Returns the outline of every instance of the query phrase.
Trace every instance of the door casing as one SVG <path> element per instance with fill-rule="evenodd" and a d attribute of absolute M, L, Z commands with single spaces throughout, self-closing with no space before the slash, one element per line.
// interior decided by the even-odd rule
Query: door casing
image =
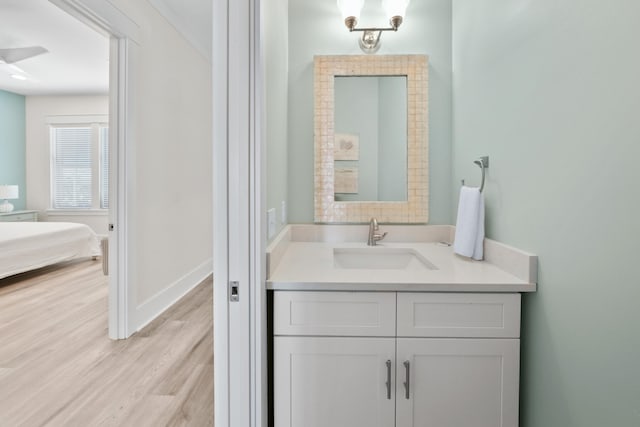
<path fill-rule="evenodd" d="M 265 245 L 266 204 L 264 132 L 261 116 L 264 110 L 260 10 L 261 2 L 257 0 L 213 0 L 213 67 L 214 203 L 214 408 L 215 425 L 234 427 L 258 427 L 267 425 L 266 290 Z M 238 301 L 230 301 L 230 287 L 237 283 Z"/>
<path fill-rule="evenodd" d="M 109 145 L 110 149 L 109 206 L 108 222 L 114 226 L 109 232 L 109 297 L 108 301 L 109 337 L 113 339 L 125 339 L 135 332 L 135 325 L 131 324 L 133 317 L 131 313 L 132 290 L 129 285 L 130 281 L 128 265 L 128 257 L 129 237 L 127 227 L 128 197 L 128 188 L 133 185 L 133 177 L 128 160 L 133 149 L 132 108 L 131 92 L 129 88 L 129 76 L 133 74 L 132 68 L 134 63 L 131 59 L 132 50 L 137 46 L 138 34 L 138 25 L 109 2 L 97 0 L 48 0 L 82 22 L 110 37 L 109 92 Z"/>

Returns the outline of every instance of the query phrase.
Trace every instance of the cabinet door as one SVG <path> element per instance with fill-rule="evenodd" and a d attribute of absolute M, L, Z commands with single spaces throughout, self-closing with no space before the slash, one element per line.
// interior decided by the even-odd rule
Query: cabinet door
<path fill-rule="evenodd" d="M 519 360 L 519 339 L 411 339 L 397 340 L 397 397 L 397 427 L 518 427 Z M 408 371 L 409 392 L 405 391 Z"/>
<path fill-rule="evenodd" d="M 394 364 L 395 338 L 274 337 L 274 418 L 276 427 L 393 427 L 395 423 L 395 369 Z M 386 381 L 391 381 L 388 389 Z"/>

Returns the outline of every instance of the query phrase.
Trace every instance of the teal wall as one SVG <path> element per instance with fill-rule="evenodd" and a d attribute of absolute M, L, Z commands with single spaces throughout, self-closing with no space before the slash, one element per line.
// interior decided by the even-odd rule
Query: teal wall
<path fill-rule="evenodd" d="M 396 34 L 384 34 L 380 54 L 425 53 L 430 56 L 430 223 L 454 223 L 460 178 L 473 185 L 479 183 L 479 169 L 471 162 L 480 155 L 491 156 L 486 185 L 487 236 L 539 255 L 539 292 L 524 296 L 522 332 L 521 427 L 637 427 L 640 423 L 640 308 L 640 275 L 637 270 L 640 200 L 636 186 L 640 179 L 640 56 L 638 52 L 640 4 L 637 0 L 569 0 L 562 2 L 554 0 L 428 0 L 411 2 L 406 23 Z M 313 54 L 360 54 L 354 34 L 349 34 L 342 25 L 334 1 L 289 0 L 288 89 L 277 93 L 288 94 L 287 148 L 279 147 L 278 163 L 287 151 L 288 189 L 291 222 L 313 222 Z M 364 13 L 362 24 L 371 22 Z"/>
<path fill-rule="evenodd" d="M 335 161 L 335 167 L 354 167 L 358 169 L 358 194 L 336 194 L 336 201 L 407 201 L 407 77 L 337 77 L 334 83 L 335 99 L 334 116 L 335 133 L 355 134 L 359 136 L 359 159 L 351 161 Z"/>
<path fill-rule="evenodd" d="M 408 141 L 407 116 L 408 112 L 407 85 L 407 78 L 381 78 L 379 82 L 379 94 L 381 101 L 378 106 L 379 112 L 378 133 L 380 140 L 379 149 L 378 200 L 389 201 L 407 201 L 407 197 Z"/>
<path fill-rule="evenodd" d="M 287 126 L 288 120 L 287 116 L 288 66 L 288 28 L 286 24 L 288 13 L 288 0 L 270 0 L 268 7 L 263 8 L 263 39 L 266 98 L 265 102 L 266 110 L 267 166 L 267 209 L 276 209 L 277 227 L 276 235 L 284 225 L 281 220 L 281 205 L 282 201 L 288 202 L 288 175 L 287 171 L 288 153 Z"/>
<path fill-rule="evenodd" d="M 313 95 L 313 55 L 362 54 L 357 42 L 358 34 L 349 32 L 344 25 L 335 1 L 299 0 L 289 0 L 288 31 L 288 73 L 288 174 L 289 220 L 293 223 L 313 223 L 314 194 L 313 123 L 314 112 Z M 451 214 L 451 72 L 451 0 L 423 0 L 410 2 L 405 22 L 397 33 L 385 33 L 382 37 L 382 46 L 378 54 L 425 54 L 429 56 L 429 94 L 430 224 L 450 223 Z M 365 5 L 360 21 L 362 26 L 385 25 L 387 21 L 378 2 L 368 1 Z"/>
<path fill-rule="evenodd" d="M 346 167 L 356 167 L 358 171 L 358 194 L 338 194 L 339 201 L 368 200 L 378 200 L 378 129 L 374 126 L 377 121 L 379 92 L 377 79 L 371 78 L 362 78 L 342 77 L 334 80 L 335 99 L 334 124 L 336 133 L 358 134 L 359 138 L 359 161 L 334 161 L 335 168 Z"/>
<path fill-rule="evenodd" d="M 574 0 L 568 1 L 454 0 L 453 5 L 453 141 L 453 179 L 479 180 L 479 172 L 472 162 L 479 155 L 491 156 L 486 195 L 488 236 L 539 255 L 539 291 L 523 298 L 521 427 L 638 427 L 640 423 L 640 274 L 637 267 L 640 254 L 640 193 L 636 187 L 640 181 L 640 56 L 638 52 L 640 4 L 637 0 Z"/>
<path fill-rule="evenodd" d="M 20 198 L 16 200 L 9 201 L 14 205 L 15 210 L 20 210 L 25 209 L 26 191 L 26 177 L 25 100 L 24 96 L 1 90 L 0 91 L 0 184 L 18 185 Z"/>

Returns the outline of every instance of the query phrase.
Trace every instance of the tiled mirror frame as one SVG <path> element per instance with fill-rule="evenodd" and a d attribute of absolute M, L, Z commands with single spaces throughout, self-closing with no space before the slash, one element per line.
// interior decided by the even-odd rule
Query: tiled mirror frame
<path fill-rule="evenodd" d="M 384 56 L 362 55 L 343 55 L 339 56 L 314 56 L 314 82 L 315 116 L 314 120 L 315 196 L 314 218 L 316 223 L 364 223 L 374 216 L 379 222 L 390 223 L 428 223 L 428 59 L 426 55 L 388 55 Z M 334 76 L 365 76 L 407 76 L 408 151 L 407 201 L 395 202 L 361 201 L 334 201 Z"/>

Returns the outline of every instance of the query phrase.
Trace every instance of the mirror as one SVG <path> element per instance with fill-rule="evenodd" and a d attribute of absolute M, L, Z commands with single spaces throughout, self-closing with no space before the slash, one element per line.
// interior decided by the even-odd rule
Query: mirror
<path fill-rule="evenodd" d="M 428 64 L 426 55 L 361 56 L 315 56 L 314 61 L 314 87 L 315 109 L 314 132 L 315 156 L 315 223 L 363 223 L 374 217 L 385 223 L 426 223 L 428 219 L 428 137 L 427 82 Z"/>
<path fill-rule="evenodd" d="M 334 82 L 335 100 L 334 117 L 335 129 L 334 152 L 334 201 L 407 201 L 407 76 L 336 76 Z"/>

